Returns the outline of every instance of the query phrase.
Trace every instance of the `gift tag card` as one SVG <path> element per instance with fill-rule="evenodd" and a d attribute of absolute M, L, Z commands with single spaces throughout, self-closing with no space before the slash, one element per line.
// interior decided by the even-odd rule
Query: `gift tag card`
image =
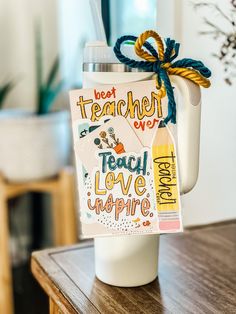
<path fill-rule="evenodd" d="M 152 167 L 154 183 L 155 197 L 155 204 L 158 215 L 158 221 L 160 232 L 174 232 L 182 230 L 181 215 L 181 204 L 180 199 L 177 157 L 175 146 L 174 139 L 169 129 L 165 123 L 162 120 L 159 125 L 156 133 L 154 136 L 151 149 L 152 151 Z"/>
<path fill-rule="evenodd" d="M 106 116 L 124 116 L 128 121 L 144 147 L 150 147 L 152 138 L 156 131 L 159 120 L 166 116 L 167 112 L 167 102 L 165 97 L 160 104 L 155 80 L 149 80 L 126 84 L 112 85 L 105 85 L 89 89 L 74 90 L 70 92 L 70 99 L 72 115 L 74 120 L 83 119 L 87 119 L 94 123 L 98 122 Z"/>
<path fill-rule="evenodd" d="M 91 173 L 93 169 L 97 166 L 98 161 L 96 156 L 98 150 L 106 149 L 110 149 L 114 151 L 118 154 L 129 152 L 140 152 L 143 147 L 140 141 L 128 122 L 124 117 L 118 116 L 105 123 L 101 126 L 94 128 L 93 131 L 83 138 L 77 143 L 75 147 L 75 151 L 77 155 L 88 172 Z"/>
<path fill-rule="evenodd" d="M 165 126 L 158 128 L 159 124 L 167 114 L 167 106 L 166 99 L 160 101 L 154 80 L 126 84 L 104 85 L 88 89 L 75 90 L 70 92 L 70 101 L 72 116 L 73 133 L 80 201 L 80 217 L 82 225 L 82 232 L 84 237 L 90 237 L 132 234 L 151 234 L 177 232 L 182 230 L 180 198 L 179 192 L 177 158 L 174 140 L 169 128 Z"/>

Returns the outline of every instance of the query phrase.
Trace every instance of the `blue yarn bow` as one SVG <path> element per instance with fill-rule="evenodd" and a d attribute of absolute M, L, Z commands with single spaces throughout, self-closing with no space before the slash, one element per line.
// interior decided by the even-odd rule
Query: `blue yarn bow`
<path fill-rule="evenodd" d="M 185 76 L 188 78 L 202 86 L 207 87 L 211 84 L 209 81 L 205 79 L 211 77 L 211 71 L 200 61 L 194 60 L 189 58 L 185 58 L 181 60 L 175 61 L 173 64 L 172 61 L 178 56 L 180 44 L 169 38 L 165 40 L 166 47 L 163 60 L 160 60 L 158 53 L 154 47 L 147 41 L 144 42 L 143 45 L 151 55 L 157 60 L 153 61 L 139 61 L 131 59 L 122 54 L 121 49 L 121 44 L 127 41 L 131 41 L 135 43 L 138 37 L 130 35 L 125 36 L 118 38 L 114 47 L 114 52 L 119 61 L 127 65 L 132 68 L 137 68 L 142 69 L 147 72 L 153 72 L 157 74 L 157 82 L 159 87 L 161 87 L 163 81 L 165 87 L 168 99 L 168 114 L 164 121 L 166 124 L 170 121 L 175 124 L 176 122 L 176 104 L 174 96 L 173 88 L 170 81 L 168 73 L 168 68 L 186 68 L 186 70 L 189 68 L 193 69 L 199 72 L 198 75 L 208 83 L 202 84 L 200 80 L 198 81 L 191 79 L 191 77 Z M 169 64 L 167 68 L 166 64 Z"/>

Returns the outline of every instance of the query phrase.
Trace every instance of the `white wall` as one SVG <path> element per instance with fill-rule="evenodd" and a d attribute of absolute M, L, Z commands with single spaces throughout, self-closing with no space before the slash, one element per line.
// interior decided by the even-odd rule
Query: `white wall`
<path fill-rule="evenodd" d="M 44 60 L 45 64 L 44 69 L 46 74 L 54 59 L 58 52 L 57 19 L 57 0 L 0 0 L 0 84 L 7 79 L 14 79 L 17 83 L 16 87 L 9 95 L 6 101 L 6 107 L 21 107 L 33 109 L 35 106 L 35 58 L 34 35 L 34 22 L 36 18 L 40 18 L 42 22 L 43 41 L 44 51 Z"/>
<path fill-rule="evenodd" d="M 87 41 L 92 41 L 97 40 L 95 36 L 95 31 L 91 13 L 90 4 L 90 0 L 58 0 L 59 14 L 59 30 L 60 42 L 61 64 L 61 68 L 63 76 L 67 84 L 68 89 L 69 88 L 81 85 L 82 79 L 82 69 L 83 49 Z M 97 0 L 98 6 L 100 5 L 100 1 Z"/>
<path fill-rule="evenodd" d="M 202 21 L 203 11 L 194 11 L 192 1 L 184 0 L 170 0 L 162 1 L 158 0 L 158 17 L 157 23 L 159 31 L 166 36 L 174 36 L 181 41 L 181 56 L 203 60 L 206 65 L 212 70 L 212 87 L 207 90 L 202 90 L 202 119 L 201 138 L 200 169 L 198 182 L 193 191 L 183 197 L 184 215 L 184 221 L 185 225 L 192 225 L 203 224 L 236 218 L 236 203 L 235 201 L 236 189 L 235 179 L 236 175 L 236 125 L 235 121 L 236 115 L 236 79 L 233 86 L 229 87 L 223 80 L 223 72 L 220 62 L 210 55 L 220 46 L 217 42 L 209 37 L 200 36 L 198 32 L 206 27 Z M 211 11 L 207 18 L 213 18 L 220 26 L 224 27 L 226 23 Z M 225 0 L 218 1 L 224 9 L 230 1 Z M 166 11 L 169 5 L 172 9 L 172 16 L 166 18 L 169 11 Z M 176 11 L 174 5 L 178 5 L 178 10 Z M 168 33 L 170 30 L 172 34 Z"/>

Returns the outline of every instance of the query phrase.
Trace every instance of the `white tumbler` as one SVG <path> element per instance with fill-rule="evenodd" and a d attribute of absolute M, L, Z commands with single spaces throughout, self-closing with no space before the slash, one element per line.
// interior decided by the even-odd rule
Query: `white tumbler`
<path fill-rule="evenodd" d="M 143 285 L 151 282 L 157 277 L 158 271 L 159 235 L 128 235 L 127 236 L 103 237 L 95 238 L 95 266 L 96 276 L 102 281 L 111 285 L 123 287 L 133 287 Z M 192 189 L 197 181 L 199 160 L 199 153 L 201 96 L 199 86 L 186 79 L 176 76 L 171 76 L 172 85 L 178 89 L 179 95 L 177 105 L 177 143 L 179 159 L 179 169 L 181 180 L 181 194 L 186 193 Z M 87 44 L 84 51 L 83 76 L 83 88 L 89 88 L 106 84 L 113 84 L 134 82 L 153 79 L 153 73 L 147 72 L 137 69 L 130 68 L 118 61 L 111 47 L 107 47 L 104 42 L 95 42 Z M 125 54 L 133 59 L 139 59 L 133 52 L 133 47 L 123 47 Z"/>

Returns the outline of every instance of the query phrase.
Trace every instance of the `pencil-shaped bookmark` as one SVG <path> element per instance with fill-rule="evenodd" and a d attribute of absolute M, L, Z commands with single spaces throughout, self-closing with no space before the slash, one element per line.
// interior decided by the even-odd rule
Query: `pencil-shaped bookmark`
<path fill-rule="evenodd" d="M 154 136 L 152 144 L 152 166 L 154 181 L 156 210 L 158 211 L 158 219 L 160 232 L 174 232 L 182 230 L 181 213 L 181 209 L 179 187 L 178 174 L 177 159 L 174 140 L 169 130 L 169 129 L 162 120 L 159 125 L 156 133 Z"/>

